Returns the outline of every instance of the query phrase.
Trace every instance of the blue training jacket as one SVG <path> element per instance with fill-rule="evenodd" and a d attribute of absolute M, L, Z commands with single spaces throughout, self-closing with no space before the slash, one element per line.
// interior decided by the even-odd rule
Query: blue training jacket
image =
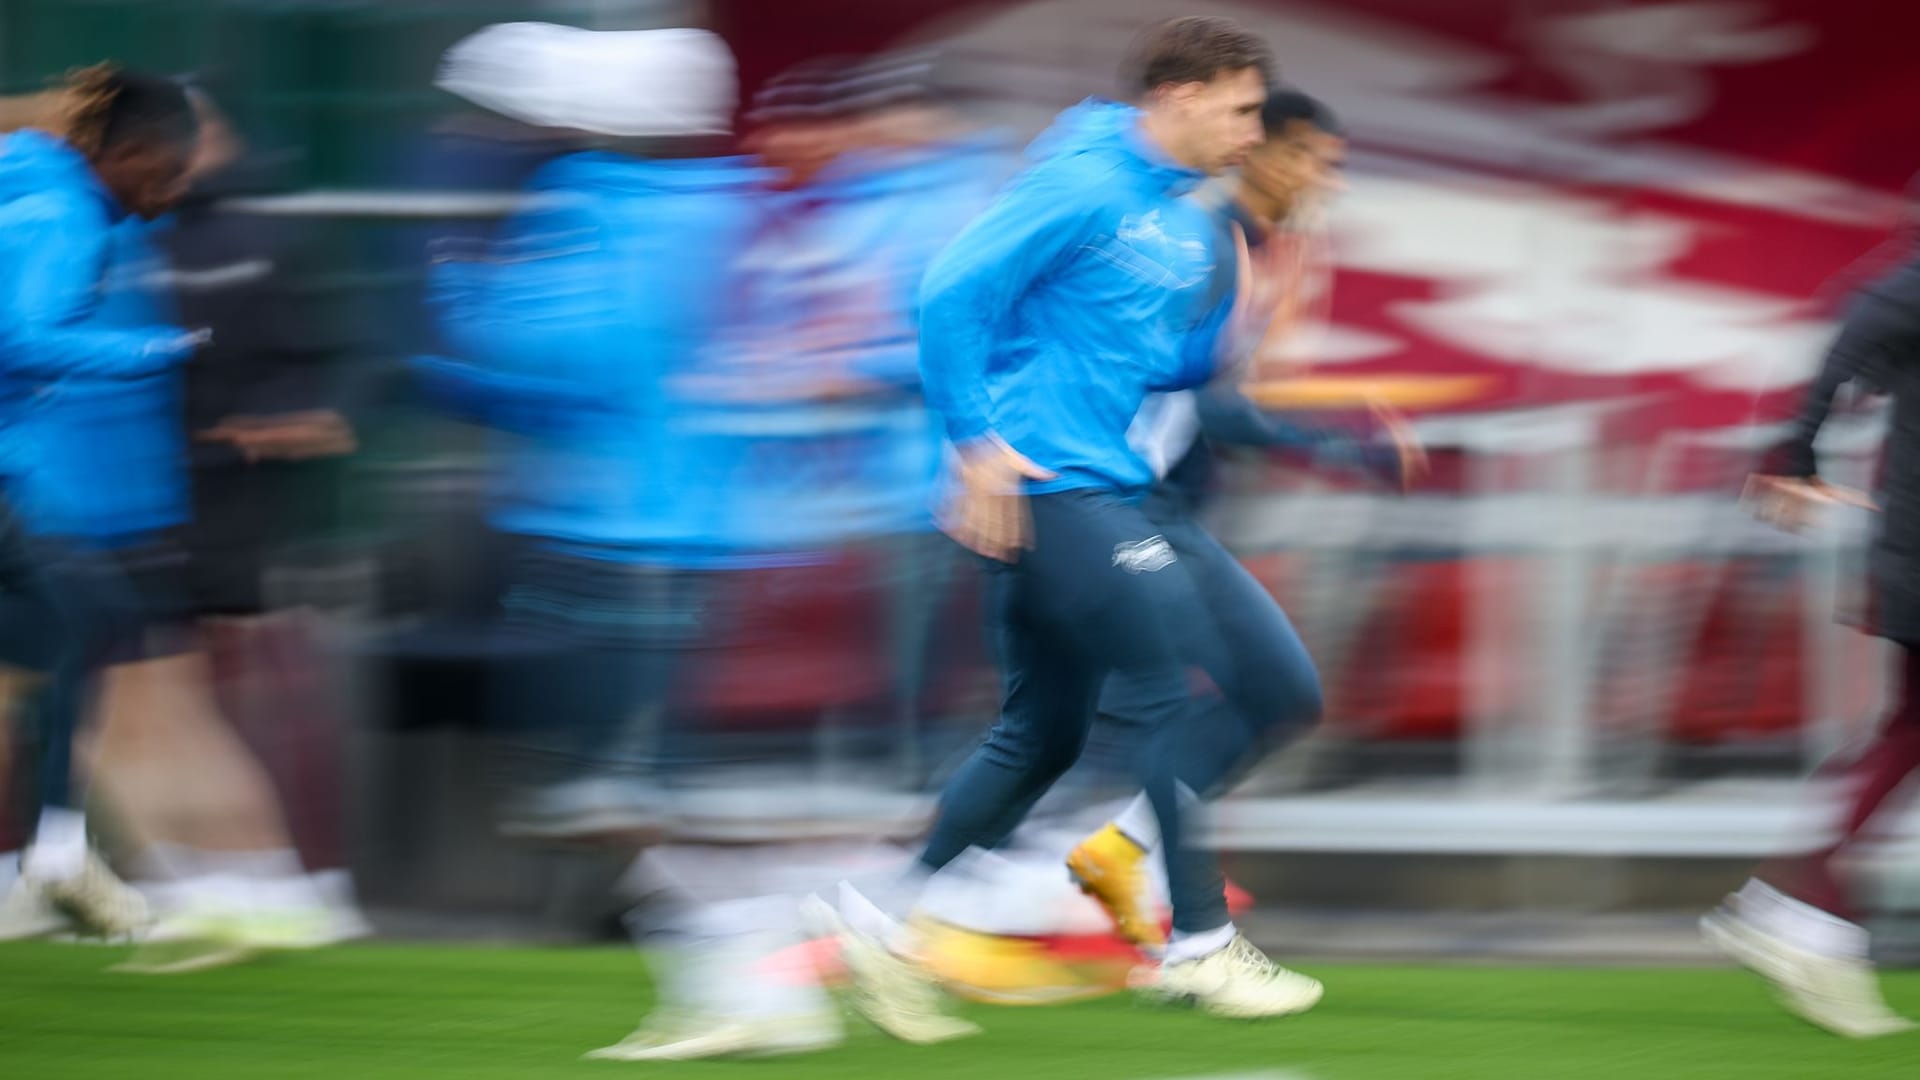
<path fill-rule="evenodd" d="M 1127 432 L 1147 393 L 1196 387 L 1214 376 L 1221 333 L 1233 301 L 1235 259 L 1219 247 L 1229 236 L 1206 209 L 1183 197 L 1203 176 L 1170 160 L 1139 132 L 1140 110 L 1120 103 L 1090 100 L 1065 111 L 1028 152 L 1034 163 L 931 266 L 922 290 L 921 367 L 926 395 L 955 444 L 994 434 L 1059 477 L 1027 485 L 1034 493 L 1092 487 L 1136 492 L 1154 483 L 1154 472 L 1128 444 Z"/>
<path fill-rule="evenodd" d="M 762 389 L 757 401 L 717 397 L 694 406 L 699 422 L 711 433 L 727 433 L 735 451 L 733 472 L 717 481 L 733 511 L 725 519 L 724 536 L 743 557 L 791 561 L 861 537 L 932 529 L 930 502 L 943 460 L 944 432 L 927 411 L 919 391 L 917 291 L 930 261 L 990 199 L 1012 156 L 1002 139 L 977 136 L 899 150 L 850 153 L 801 190 L 768 194 L 769 215 L 740 269 L 735 315 L 702 368 L 707 374 Z M 830 378 L 859 385 L 861 394 L 822 401 L 814 388 Z"/>
<path fill-rule="evenodd" d="M 187 520 L 189 508 L 177 365 L 192 353 L 192 340 L 174 324 L 161 255 L 146 223 L 128 216 L 101 184 L 81 154 L 53 135 L 25 129 L 0 141 L 0 472 L 19 516 L 32 532 L 115 547 Z"/>
<path fill-rule="evenodd" d="M 703 486 L 715 469 L 700 459 L 710 441 L 681 431 L 686 397 L 676 386 L 722 318 L 732 260 L 752 232 L 760 174 L 734 159 L 648 160 L 601 151 L 564 156 L 544 167 L 530 184 L 531 205 L 507 224 L 482 261 L 442 261 L 429 284 L 450 358 L 421 357 L 415 367 L 445 404 L 502 430 L 501 476 L 495 494 L 494 523 L 504 531 L 615 560 L 698 563 L 713 545 L 718 496 Z"/>

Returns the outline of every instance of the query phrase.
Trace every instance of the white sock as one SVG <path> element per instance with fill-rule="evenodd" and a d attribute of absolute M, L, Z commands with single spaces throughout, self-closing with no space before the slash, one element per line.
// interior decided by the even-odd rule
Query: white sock
<path fill-rule="evenodd" d="M 33 841 L 22 859 L 22 869 L 38 878 L 64 880 L 74 877 L 84 868 L 87 851 L 87 837 L 85 816 L 81 811 L 46 806 L 42 810 Z"/>
<path fill-rule="evenodd" d="M 1200 959 L 1227 947 L 1237 936 L 1237 928 L 1230 922 L 1213 930 L 1191 933 L 1175 930 L 1165 950 L 1163 964 L 1171 965 Z"/>
<path fill-rule="evenodd" d="M 841 917 L 856 934 L 881 943 L 892 952 L 909 955 L 914 951 L 912 937 L 907 928 L 904 913 L 913 909 L 929 875 L 919 870 L 916 862 L 916 870 L 905 877 L 873 891 L 880 897 L 878 903 L 844 880 L 838 885 L 834 903 Z"/>
<path fill-rule="evenodd" d="M 1112 822 L 1117 830 L 1145 850 L 1151 850 L 1159 841 L 1159 826 L 1153 807 L 1146 793 L 1140 792 Z"/>
<path fill-rule="evenodd" d="M 1869 956 L 1870 936 L 1863 927 L 1787 895 L 1755 878 L 1740 890 L 1741 912 L 1763 930 L 1803 950 L 1830 958 L 1865 961 Z"/>
<path fill-rule="evenodd" d="M 697 906 L 674 920 L 681 932 L 668 960 L 676 970 L 671 981 L 675 997 L 705 1013 L 737 1017 L 786 1017 L 821 1011 L 829 1006 L 819 987 L 812 982 L 769 977 L 762 967 L 785 949 L 800 944 L 798 903 L 792 896 L 776 895 L 724 901 Z"/>

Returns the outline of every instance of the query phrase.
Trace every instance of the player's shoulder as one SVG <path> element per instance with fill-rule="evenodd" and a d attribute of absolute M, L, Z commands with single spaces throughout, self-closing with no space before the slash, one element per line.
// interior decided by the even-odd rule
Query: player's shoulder
<path fill-rule="evenodd" d="M 1016 187 L 1027 199 L 1044 200 L 1064 208 L 1071 207 L 1092 215 L 1122 212 L 1127 204 L 1128 184 L 1120 162 L 1105 155 L 1088 153 L 1055 158 L 1035 164 L 1016 181 Z"/>
<path fill-rule="evenodd" d="M 57 187 L 24 193 L 0 203 L 0 223 L 14 227 L 63 227 L 73 229 L 103 229 L 110 223 L 106 209 L 99 198 L 87 192 Z"/>

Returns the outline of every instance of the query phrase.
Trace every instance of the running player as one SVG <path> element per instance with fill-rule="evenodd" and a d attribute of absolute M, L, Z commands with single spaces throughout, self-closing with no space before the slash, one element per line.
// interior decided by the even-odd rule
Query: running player
<path fill-rule="evenodd" d="M 47 605 L 57 612 L 49 631 L 65 631 L 36 706 L 44 757 L 40 775 L 42 809 L 32 845 L 23 855 L 21 889 L 62 909 L 88 930 L 116 934 L 132 932 L 147 921 L 146 906 L 88 847 L 80 795 L 73 783 L 72 746 L 92 675 L 139 622 L 120 564 L 120 542 L 173 523 L 159 431 L 172 424 L 169 375 L 201 341 L 107 287 L 110 273 L 129 264 L 124 219 L 161 216 L 183 193 L 196 135 L 195 115 L 181 87 L 150 76 L 95 67 L 76 75 L 64 92 L 85 121 L 63 136 L 41 129 L 21 130 L 0 144 L 0 453 L 6 496 L 15 518 L 7 523 L 8 599 Z"/>
<path fill-rule="evenodd" d="M 1872 613 L 1866 630 L 1900 645 L 1902 672 L 1899 702 L 1875 740 L 1854 759 L 1846 773 L 1850 793 L 1837 840 L 1818 852 L 1766 868 L 1702 921 L 1708 942 L 1776 984 L 1783 1005 L 1812 1023 L 1845 1037 L 1868 1038 L 1906 1032 L 1916 1025 L 1892 1011 L 1882 997 L 1869 957 L 1867 931 L 1857 923 L 1839 868 L 1896 791 L 1920 766 L 1920 554 L 1920 475 L 1914 467 L 1920 444 L 1920 253 L 1912 250 L 1899 268 L 1863 287 L 1807 394 L 1788 440 L 1773 452 L 1749 485 L 1748 496 L 1761 517 L 1785 528 L 1803 529 L 1822 506 L 1838 503 L 1870 504 L 1864 496 L 1828 485 L 1818 477 L 1815 441 L 1840 387 L 1852 382 L 1892 395 L 1892 423 L 1882 462 L 1884 512 L 1870 561 Z"/>
<path fill-rule="evenodd" d="M 930 840 L 911 873 L 867 896 L 843 887 L 838 911 L 820 904 L 819 914 L 840 932 L 859 1006 L 882 1030 L 908 1041 L 931 1042 L 972 1034 L 973 1026 L 949 1016 L 902 923 L 928 876 L 971 847 L 997 847 L 1082 751 L 1102 683 L 1112 678 L 1138 701 L 1146 735 L 1138 771 L 1155 810 L 1169 870 L 1175 932 L 1157 979 L 1162 990 L 1223 1016 L 1258 1017 L 1299 1012 L 1318 1002 L 1321 984 L 1275 965 L 1237 933 L 1229 917 L 1217 860 L 1181 823 L 1244 747 L 1244 724 L 1218 724 L 1189 693 L 1182 636 L 1212 632 L 1187 567 L 1139 503 L 1154 481 L 1153 469 L 1127 442 L 1127 431 L 1147 395 L 1206 384 L 1224 367 L 1237 274 L 1212 215 L 1187 197 L 1204 178 L 1236 164 L 1262 140 L 1260 115 L 1271 73 L 1265 42 L 1227 19 L 1188 16 L 1158 24 L 1139 37 L 1127 71 L 1136 105 L 1091 100 L 1067 111 L 1029 152 L 1035 163 L 936 260 L 923 287 L 922 367 L 927 397 L 956 447 L 958 490 L 945 522 L 950 533 L 984 558 L 1006 689 L 999 723 L 947 786 Z"/>
<path fill-rule="evenodd" d="M 1213 462 L 1208 443 L 1311 450 L 1317 463 L 1358 468 L 1396 484 L 1409 483 L 1424 466 L 1424 456 L 1397 415 L 1380 405 L 1373 410 L 1376 431 L 1301 424 L 1264 413 L 1231 384 L 1216 384 L 1200 390 L 1154 396 L 1143 407 L 1129 437 L 1154 470 L 1159 481 L 1143 505 L 1199 588 L 1225 651 L 1195 660 L 1220 664 L 1208 671 L 1220 693 L 1210 705 L 1246 727 L 1245 753 L 1219 776 L 1222 786 L 1268 752 L 1304 733 L 1319 718 L 1322 697 L 1318 675 L 1299 637 L 1272 596 L 1195 519 Z M 1309 222 L 1338 184 L 1345 139 L 1338 120 L 1324 104 L 1293 88 L 1272 88 L 1262 114 L 1267 139 L 1249 154 L 1222 214 L 1244 235 L 1258 287 L 1278 291 L 1282 313 L 1297 305 L 1306 285 L 1303 255 L 1311 245 Z M 1074 878 L 1107 909 L 1123 937 L 1154 949 L 1165 940 L 1146 887 L 1144 856 L 1157 842 L 1157 826 L 1151 802 L 1143 792 L 1114 820 L 1077 847 L 1066 860 Z M 1255 371 L 1290 370 L 1281 358 L 1292 320 L 1277 315 L 1264 331 Z M 1144 709 L 1126 684 L 1114 682 L 1102 693 L 1101 713 L 1130 724 Z M 1274 303 L 1254 303 L 1255 316 L 1275 313 Z"/>

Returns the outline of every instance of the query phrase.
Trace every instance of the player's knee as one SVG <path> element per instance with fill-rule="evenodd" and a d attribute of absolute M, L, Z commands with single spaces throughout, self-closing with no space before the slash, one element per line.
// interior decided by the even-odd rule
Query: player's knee
<path fill-rule="evenodd" d="M 1317 725 L 1325 710 L 1324 690 L 1316 673 L 1286 677 L 1275 676 L 1268 681 L 1255 712 L 1261 719 L 1260 728 L 1278 734 L 1297 734 Z"/>
<path fill-rule="evenodd" d="M 1065 773 L 1079 760 L 1087 739 L 1083 733 L 1076 737 L 1061 737 L 1047 740 L 1041 747 L 1039 766 L 1047 774 L 1056 777 Z"/>
<path fill-rule="evenodd" d="M 987 738 L 985 752 L 989 759 L 1004 767 L 1039 773 L 1056 774 L 1063 772 L 1077 760 L 1085 741 L 1085 732 L 1009 727 L 1003 724 L 994 728 Z"/>

